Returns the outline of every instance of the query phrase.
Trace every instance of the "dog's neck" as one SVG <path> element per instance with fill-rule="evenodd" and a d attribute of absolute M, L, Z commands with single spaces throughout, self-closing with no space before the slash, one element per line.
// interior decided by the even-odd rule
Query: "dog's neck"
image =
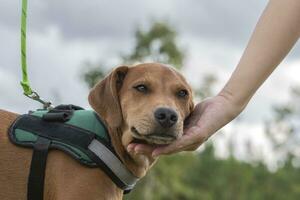
<path fill-rule="evenodd" d="M 142 178 L 146 173 L 152 165 L 154 162 L 154 160 L 142 154 L 130 154 L 126 149 L 122 141 L 123 129 L 121 128 L 108 128 L 112 144 L 116 152 L 120 158 L 121 160 L 130 172 L 135 176 L 139 178 Z"/>

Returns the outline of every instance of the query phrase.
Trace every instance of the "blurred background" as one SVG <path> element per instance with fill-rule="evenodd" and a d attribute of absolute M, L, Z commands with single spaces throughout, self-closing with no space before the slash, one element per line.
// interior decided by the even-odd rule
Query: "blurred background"
<path fill-rule="evenodd" d="M 133 64 L 141 62 L 161 62 L 174 66 L 182 72 L 194 89 L 196 102 L 216 94 L 223 86 L 237 64 L 258 19 L 268 0 L 241 1 L 237 0 L 218 1 L 214 0 L 193 0 L 185 1 L 177 0 L 151 1 L 135 0 L 119 1 L 97 0 L 82 1 L 78 0 L 53 0 L 49 1 L 29 0 L 28 9 L 28 20 L 27 47 L 29 77 L 33 88 L 44 98 L 56 104 L 75 104 L 89 109 L 87 98 L 89 89 L 114 67 L 124 64 Z M 242 114 L 235 120 L 212 137 L 196 152 L 182 153 L 162 158 L 149 173 L 126 198 L 137 200 L 202 199 L 206 200 L 215 199 L 300 199 L 300 77 L 300 46 L 298 42 L 286 59 L 258 91 Z M 19 83 L 21 79 L 20 54 L 20 26 L 21 0 L 0 0 L 0 108 L 20 113 L 40 107 L 40 105 L 23 96 Z"/>

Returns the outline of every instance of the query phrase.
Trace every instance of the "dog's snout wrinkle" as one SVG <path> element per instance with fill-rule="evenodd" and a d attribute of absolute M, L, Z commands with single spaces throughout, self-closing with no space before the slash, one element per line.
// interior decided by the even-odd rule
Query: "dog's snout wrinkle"
<path fill-rule="evenodd" d="M 154 113 L 155 120 L 164 128 L 169 128 L 176 124 L 178 120 L 178 116 L 176 112 L 172 109 L 163 107 L 156 109 Z"/>

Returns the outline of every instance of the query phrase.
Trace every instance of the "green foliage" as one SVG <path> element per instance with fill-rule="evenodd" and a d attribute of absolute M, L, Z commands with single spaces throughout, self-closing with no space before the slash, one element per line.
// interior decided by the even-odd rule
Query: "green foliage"
<path fill-rule="evenodd" d="M 94 68 L 90 69 L 89 71 L 85 73 L 83 79 L 84 77 L 84 80 L 88 85 L 89 88 L 92 88 L 96 83 L 102 79 L 103 79 L 104 75 L 104 72 L 101 70 Z"/>
<path fill-rule="evenodd" d="M 213 96 L 213 92 L 212 89 L 215 84 L 217 80 L 216 76 L 213 74 L 205 74 L 202 79 L 202 83 L 200 84 L 201 86 L 199 88 L 195 89 L 195 96 L 200 97 L 202 99 L 206 98 L 207 97 Z"/>
<path fill-rule="evenodd" d="M 268 200 L 297 199 L 300 195 L 300 173 L 298 169 L 293 167 L 289 161 L 275 173 L 270 172 L 263 164 L 259 163 L 255 165 L 239 161 L 231 157 L 225 160 L 217 159 L 214 155 L 214 149 L 212 145 L 208 145 L 202 153 L 183 153 L 171 156 L 160 158 L 159 162 L 153 167 L 145 178 L 143 178 L 134 190 L 130 194 L 126 195 L 125 199 L 129 200 L 137 200 L 141 199 L 146 200 L 228 200 Z"/>
<path fill-rule="evenodd" d="M 179 69 L 182 66 L 184 57 L 182 50 L 179 49 L 176 43 L 176 33 L 171 27 L 171 26 L 166 23 L 158 22 L 154 22 L 148 31 L 144 31 L 140 29 L 137 30 L 135 36 L 135 47 L 133 51 L 130 55 L 124 57 L 124 61 L 129 63 L 140 62 L 150 62 L 148 61 L 155 62 L 166 63 L 174 66 Z"/>
<path fill-rule="evenodd" d="M 271 120 L 267 121 L 265 125 L 266 127 L 266 131 L 267 135 L 270 140 L 274 150 L 281 160 L 292 158 L 292 160 L 300 158 L 299 153 L 300 150 L 299 145 L 300 140 L 299 136 L 300 132 L 300 125 L 299 127 L 300 119 L 300 86 L 294 87 L 290 90 L 290 97 L 288 102 L 284 104 L 273 106 L 273 115 Z"/>
<path fill-rule="evenodd" d="M 88 69 L 83 72 L 82 78 L 89 88 L 91 88 L 99 81 L 104 78 L 105 74 L 104 69 L 101 67 L 99 67 L 103 65 L 95 66 L 87 61 L 84 65 L 84 69 Z"/>

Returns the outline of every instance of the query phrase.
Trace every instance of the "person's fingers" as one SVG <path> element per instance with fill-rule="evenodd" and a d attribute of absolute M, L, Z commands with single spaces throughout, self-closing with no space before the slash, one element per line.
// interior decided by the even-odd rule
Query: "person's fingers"
<path fill-rule="evenodd" d="M 185 147 L 185 146 L 189 145 L 190 141 L 188 139 L 182 138 L 181 139 L 165 147 L 159 147 L 155 149 L 154 150 L 152 153 L 152 157 L 158 157 L 160 155 L 166 155 L 179 152 L 182 151 Z"/>
<path fill-rule="evenodd" d="M 185 133 L 187 134 L 184 135 L 179 139 L 168 145 L 164 147 L 159 147 L 153 150 L 152 155 L 153 157 L 157 157 L 158 155 L 175 153 L 181 151 L 182 151 L 191 146 L 196 146 L 196 144 L 200 143 L 200 145 L 203 139 L 204 141 L 204 137 L 201 136 L 200 128 L 196 126 L 191 128 Z"/>
<path fill-rule="evenodd" d="M 190 145 L 185 147 L 184 150 L 185 151 L 194 151 L 198 149 L 200 145 L 207 141 L 209 137 L 205 137 L 203 136 L 198 138 L 196 143 Z"/>
<path fill-rule="evenodd" d="M 168 145 L 164 146 L 155 146 L 144 144 L 142 144 L 132 143 L 127 146 L 127 151 L 129 152 L 133 152 L 136 154 L 146 154 L 151 155 L 154 157 L 158 157 L 159 155 L 163 155 L 175 153 L 182 151 L 193 151 L 195 150 L 207 139 L 206 134 L 201 133 L 200 127 L 196 126 L 195 126 L 185 131 L 185 134 L 179 139 Z"/>
<path fill-rule="evenodd" d="M 189 146 L 185 147 L 184 151 L 194 151 L 198 149 L 198 147 L 203 143 L 196 143 L 198 144 L 193 144 Z"/>
<path fill-rule="evenodd" d="M 130 143 L 127 147 L 127 151 L 130 153 L 134 151 L 134 148 L 139 144 L 134 143 Z"/>
<path fill-rule="evenodd" d="M 156 157 L 160 155 L 165 155 L 182 151 L 189 151 L 196 150 L 203 142 L 207 140 L 207 138 L 206 134 L 203 134 L 198 126 L 195 126 L 186 131 L 186 134 L 184 135 L 179 139 L 169 145 L 168 145 L 164 147 L 159 147 L 153 150 L 152 155 L 154 157 Z"/>
<path fill-rule="evenodd" d="M 145 144 L 137 144 L 134 148 L 134 152 L 138 154 L 147 154 L 151 155 L 153 151 L 156 147 L 154 146 L 149 145 Z"/>

